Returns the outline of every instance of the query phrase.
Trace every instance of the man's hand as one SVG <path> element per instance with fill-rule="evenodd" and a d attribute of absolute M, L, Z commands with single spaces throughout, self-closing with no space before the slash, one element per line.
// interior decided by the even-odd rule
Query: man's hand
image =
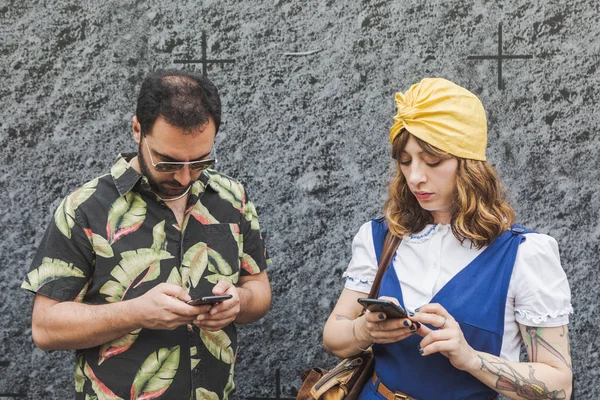
<path fill-rule="evenodd" d="M 211 307 L 209 306 L 204 306 L 209 308 L 208 312 L 199 313 L 193 322 L 196 326 L 202 329 L 210 331 L 215 331 L 219 330 L 233 322 L 237 317 L 241 310 L 240 303 L 240 298 L 238 288 L 229 282 L 224 280 L 217 283 L 213 288 L 213 294 L 218 295 L 231 294 L 232 298 L 224 301 Z"/>
<path fill-rule="evenodd" d="M 180 326 L 192 323 L 197 316 L 202 315 L 210 311 L 210 305 L 196 306 L 190 306 L 184 302 L 191 300 L 191 298 L 182 287 L 166 283 L 161 283 L 140 297 L 131 300 L 131 309 L 134 318 L 139 319 L 141 325 L 145 328 L 159 330 L 172 330 Z"/>

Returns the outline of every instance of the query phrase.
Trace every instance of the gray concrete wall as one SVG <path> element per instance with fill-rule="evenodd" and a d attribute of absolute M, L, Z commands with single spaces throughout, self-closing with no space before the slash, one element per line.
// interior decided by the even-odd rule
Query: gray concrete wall
<path fill-rule="evenodd" d="M 4 207 L 0 237 L 0 393 L 11 393 L 38 399 L 67 399 L 73 397 L 71 352 L 40 352 L 30 340 L 31 295 L 18 289 L 53 211 L 61 198 L 83 182 L 107 171 L 118 152 L 135 150 L 129 127 L 141 78 L 156 68 L 173 67 L 202 70 L 202 66 L 174 64 L 174 59 L 201 58 L 202 31 L 206 33 L 208 58 L 234 59 L 235 63 L 209 66 L 207 72 L 223 93 L 224 123 L 217 139 L 221 170 L 244 181 L 256 202 L 274 263 L 269 271 L 274 291 L 273 309 L 265 319 L 241 330 L 241 350 L 236 371 L 239 397 L 276 397 L 276 370 L 280 371 L 281 397 L 293 397 L 300 383 L 298 373 L 312 365 L 333 365 L 334 359 L 325 355 L 321 343 L 321 329 L 343 286 L 341 275 L 349 260 L 351 239 L 362 222 L 381 213 L 390 163 L 387 136 L 395 112 L 393 94 L 426 76 L 446 77 L 478 93 L 487 109 L 489 120 L 489 158 L 499 171 L 523 224 L 554 236 L 559 242 L 563 264 L 570 281 L 575 311 L 570 328 L 577 399 L 599 399 L 599 273 L 600 142 L 598 124 L 600 2 L 587 0 L 433 1 L 305 0 L 221 1 L 68 1 L 0 0 L 0 202 Z M 503 60 L 500 86 L 496 60 L 470 60 L 469 56 L 498 54 L 499 24 L 502 28 L 502 50 L 505 55 L 528 55 L 532 58 Z M 285 55 L 287 52 L 314 52 L 309 55 Z"/>

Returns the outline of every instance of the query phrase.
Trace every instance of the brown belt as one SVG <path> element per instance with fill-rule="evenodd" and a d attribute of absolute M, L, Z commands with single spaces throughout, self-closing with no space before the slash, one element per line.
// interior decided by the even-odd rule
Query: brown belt
<path fill-rule="evenodd" d="M 373 384 L 375 385 L 378 392 L 382 395 L 388 400 L 417 400 L 412 397 L 400 392 L 393 392 L 389 389 L 381 382 L 377 383 L 378 379 L 376 373 L 374 373 L 372 379 Z"/>
<path fill-rule="evenodd" d="M 376 373 L 374 373 L 372 379 L 373 384 L 375 385 L 378 392 L 388 400 L 417 400 L 412 397 L 400 392 L 393 392 L 389 389 L 381 382 L 377 383 L 378 379 Z M 498 398 L 493 398 L 496 399 Z"/>

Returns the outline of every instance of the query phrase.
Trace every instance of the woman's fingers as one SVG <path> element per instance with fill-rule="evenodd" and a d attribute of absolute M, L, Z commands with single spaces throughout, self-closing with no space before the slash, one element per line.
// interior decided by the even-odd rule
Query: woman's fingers
<path fill-rule="evenodd" d="M 450 316 L 447 317 L 435 314 L 427 314 L 419 312 L 414 315 L 414 316 L 410 318 L 414 321 L 420 322 L 422 324 L 426 324 L 434 328 L 439 329 L 444 329 L 451 325 L 456 321 Z"/>
<path fill-rule="evenodd" d="M 373 342 L 382 344 L 395 342 L 402 340 L 416 332 L 420 327 L 420 323 L 411 321 L 410 319 L 404 318 L 388 318 L 384 313 L 367 311 L 365 315 L 365 325 L 370 337 Z"/>
<path fill-rule="evenodd" d="M 387 316 L 382 312 L 372 312 L 367 310 L 365 314 L 365 317 L 366 321 L 371 322 L 371 323 L 383 321 L 387 319 Z"/>
<path fill-rule="evenodd" d="M 454 318 L 448 313 L 444 307 L 437 303 L 430 304 L 427 304 L 416 309 L 414 313 L 409 314 L 410 319 L 433 327 L 437 329 L 443 329 L 455 322 Z"/>

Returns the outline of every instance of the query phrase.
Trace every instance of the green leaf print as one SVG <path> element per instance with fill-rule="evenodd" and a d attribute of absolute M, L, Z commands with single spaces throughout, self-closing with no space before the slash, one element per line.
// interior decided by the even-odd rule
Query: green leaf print
<path fill-rule="evenodd" d="M 218 272 L 224 275 L 229 275 L 233 272 L 231 267 L 221 254 L 216 251 L 212 249 L 208 249 L 208 256 L 209 270 L 212 272 Z"/>
<path fill-rule="evenodd" d="M 84 370 L 84 355 L 80 354 L 77 358 L 74 375 L 75 387 L 76 392 L 79 393 L 83 392 L 85 382 L 86 378 Z"/>
<path fill-rule="evenodd" d="M 235 242 L 237 243 L 238 251 L 238 257 L 241 258 L 243 254 L 243 236 L 240 232 L 240 228 L 238 224 L 230 224 L 230 226 L 231 232 Z"/>
<path fill-rule="evenodd" d="M 238 280 L 239 272 L 234 273 L 231 267 L 225 259 L 216 251 L 212 249 L 209 249 L 208 254 L 208 270 L 214 274 L 205 277 L 208 281 L 214 284 L 218 283 L 221 280 L 225 280 L 230 282 L 234 285 Z"/>
<path fill-rule="evenodd" d="M 106 360 L 113 356 L 120 354 L 128 350 L 138 338 L 141 328 L 136 330 L 116 339 L 102 345 L 99 352 L 99 356 L 98 365 L 100 365 Z"/>
<path fill-rule="evenodd" d="M 196 345 L 191 345 L 190 349 L 191 365 L 191 369 L 194 370 L 201 360 L 200 359 L 198 355 L 198 349 Z M 193 325 L 188 325 L 188 329 L 190 332 L 193 328 L 189 328 Z"/>
<path fill-rule="evenodd" d="M 210 331 L 201 330 L 200 336 L 205 346 L 215 358 L 222 361 L 227 364 L 231 364 L 234 359 L 234 353 L 231 345 L 231 341 L 227 334 L 222 330 L 212 332 Z"/>
<path fill-rule="evenodd" d="M 71 264 L 58 259 L 54 259 L 46 257 L 42 259 L 42 264 L 34 270 L 28 273 L 27 280 L 20 286 L 24 289 L 36 292 L 46 283 L 59 279 L 67 277 L 85 278 L 84 273 L 79 269 Z"/>
<path fill-rule="evenodd" d="M 138 284 L 152 280 L 153 277 L 158 275 L 152 270 L 160 268 L 160 261 L 173 258 L 173 257 L 168 251 L 155 251 L 151 249 L 140 249 L 121 253 L 122 261 L 110 273 L 117 281 L 111 280 L 105 283 L 100 290 L 100 293 L 107 295 L 106 300 L 110 302 L 122 301 L 133 283 L 144 271 L 148 270 L 146 276 L 142 278 Z"/>
<path fill-rule="evenodd" d="M 256 274 L 260 272 L 260 269 L 258 265 L 253 258 L 249 255 L 245 253 L 244 252 L 241 262 L 241 268 L 247 271 L 251 274 Z"/>
<path fill-rule="evenodd" d="M 54 214 L 54 220 L 57 227 L 67 238 L 71 238 L 71 230 L 75 223 L 75 210 L 82 204 L 92 196 L 96 189 L 98 178 L 97 178 L 85 184 L 80 188 L 65 198 L 62 201 Z"/>
<path fill-rule="evenodd" d="M 193 207 L 189 213 L 199 222 L 204 225 L 220 223 L 199 200 Z"/>
<path fill-rule="evenodd" d="M 123 158 L 120 158 L 111 168 L 111 172 L 110 170 L 111 175 L 115 180 L 122 176 L 130 167 L 129 163 Z"/>
<path fill-rule="evenodd" d="M 197 388 L 196 391 L 196 396 L 197 400 L 219 400 L 219 398 L 217 394 L 213 392 L 203 388 Z"/>
<path fill-rule="evenodd" d="M 89 364 L 85 363 L 85 373 L 91 383 L 92 389 L 97 396 L 98 400 L 124 400 L 115 394 L 99 379 L 95 375 Z"/>
<path fill-rule="evenodd" d="M 131 390 L 131 400 L 136 399 L 141 399 L 148 400 L 157 398 L 165 392 L 171 384 L 179 366 L 180 356 L 180 347 L 178 346 L 169 349 L 163 348 L 152 354 L 145 360 L 135 377 Z"/>
<path fill-rule="evenodd" d="M 227 281 L 233 284 L 234 285 L 238 282 L 239 278 L 239 272 L 235 272 L 237 273 L 230 275 L 225 276 L 227 275 L 216 274 L 208 275 L 204 278 L 208 281 L 213 284 L 217 284 L 220 281 Z"/>
<path fill-rule="evenodd" d="M 170 275 L 167 279 L 166 283 L 168 283 L 179 286 L 182 286 L 182 279 L 179 271 L 177 267 L 174 267 L 171 271 Z"/>
<path fill-rule="evenodd" d="M 251 229 L 254 230 L 259 230 L 258 214 L 254 205 L 251 201 L 249 201 L 245 204 L 244 215 L 246 220 L 251 223 Z"/>
<path fill-rule="evenodd" d="M 228 380 L 228 381 L 224 389 L 223 396 L 222 400 L 227 400 L 229 399 L 229 395 L 234 394 L 235 390 L 234 375 L 234 369 L 235 363 L 232 363 L 230 369 Z"/>
<path fill-rule="evenodd" d="M 86 394 L 86 395 L 85 399 L 88 400 L 98 400 L 98 397 L 96 396 L 91 396 Z"/>
<path fill-rule="evenodd" d="M 142 224 L 146 215 L 146 204 L 139 194 L 131 191 L 124 196 L 119 198 L 114 202 L 109 211 L 108 216 L 107 225 L 106 225 L 108 241 L 112 244 L 124 236 L 137 230 Z"/>
<path fill-rule="evenodd" d="M 85 285 L 73 301 L 75 302 L 79 302 L 79 303 L 83 302 L 84 298 L 87 293 L 91 281 L 88 280 Z"/>
<path fill-rule="evenodd" d="M 165 225 L 165 220 L 157 224 L 153 229 L 153 244 L 151 248 L 155 250 L 166 250 L 167 247 L 166 234 L 164 229 Z"/>
<path fill-rule="evenodd" d="M 112 247 L 106 239 L 100 235 L 93 233 L 91 229 L 87 228 L 84 228 L 84 231 L 93 248 L 94 251 L 98 256 L 106 258 L 113 258 L 114 254 Z"/>
<path fill-rule="evenodd" d="M 209 250 L 205 242 L 198 242 L 187 250 L 183 258 L 181 272 L 182 280 L 183 284 L 189 280 L 191 286 L 195 288 L 198 284 L 208 264 L 208 256 Z"/>
<path fill-rule="evenodd" d="M 243 203 L 245 200 L 244 193 L 241 185 L 232 179 L 218 173 L 211 173 L 211 184 L 217 187 L 218 192 L 220 197 L 227 201 L 231 203 L 233 207 L 243 213 Z"/>

